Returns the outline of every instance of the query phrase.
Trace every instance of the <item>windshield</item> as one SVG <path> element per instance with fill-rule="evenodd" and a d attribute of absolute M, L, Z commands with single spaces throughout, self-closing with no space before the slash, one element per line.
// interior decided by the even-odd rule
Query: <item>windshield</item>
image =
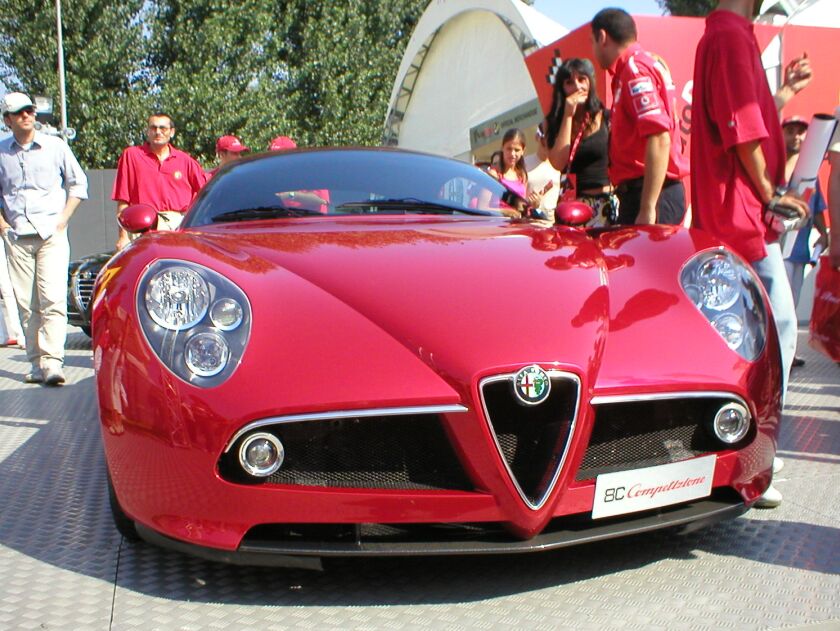
<path fill-rule="evenodd" d="M 440 157 L 394 150 L 337 149 L 333 150 L 306 150 L 264 155 L 247 158 L 218 173 L 200 194 L 185 223 L 187 227 L 215 223 L 289 217 L 372 214 L 447 214 L 494 215 L 511 214 L 510 207 L 521 208 L 525 202 L 493 178 L 472 165 Z"/>

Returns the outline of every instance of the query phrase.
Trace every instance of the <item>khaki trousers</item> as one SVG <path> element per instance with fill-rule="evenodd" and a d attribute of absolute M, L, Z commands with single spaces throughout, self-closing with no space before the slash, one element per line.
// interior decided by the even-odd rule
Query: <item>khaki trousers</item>
<path fill-rule="evenodd" d="M 67 328 L 67 286 L 70 249 L 66 230 L 61 230 L 45 240 L 36 235 L 11 238 L 9 233 L 4 234 L 9 270 L 25 337 L 27 358 L 34 368 L 60 367 L 63 363 Z"/>
<path fill-rule="evenodd" d="M 173 231 L 178 229 L 183 220 L 184 213 L 176 211 L 158 211 L 157 231 Z M 134 241 L 145 233 L 129 233 L 129 241 Z"/>
<path fill-rule="evenodd" d="M 0 342 L 4 342 L 8 338 L 16 339 L 19 343 L 24 344 L 24 340 L 20 322 L 19 314 L 9 272 L 7 261 L 5 244 L 3 239 L 0 239 L 0 297 L 3 301 L 2 310 L 2 327 L 0 327 Z"/>

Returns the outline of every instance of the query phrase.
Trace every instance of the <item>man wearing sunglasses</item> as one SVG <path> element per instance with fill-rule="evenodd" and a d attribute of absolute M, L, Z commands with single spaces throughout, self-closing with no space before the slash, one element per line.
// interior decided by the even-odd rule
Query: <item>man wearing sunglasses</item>
<path fill-rule="evenodd" d="M 0 141 L 0 193 L 3 209 L 0 225 L 7 254 L 9 270 L 25 336 L 27 357 L 32 367 L 24 379 L 28 383 L 45 383 L 53 387 L 64 382 L 63 365 L 67 323 L 66 289 L 70 249 L 66 227 L 80 201 L 87 198 L 87 178 L 66 142 L 59 138 L 35 131 L 35 109 L 29 97 L 23 93 L 8 93 L 2 100 L 3 123 L 12 131 L 12 136 Z"/>
<path fill-rule="evenodd" d="M 142 203 L 151 205 L 158 213 L 157 230 L 174 230 L 179 227 L 184 213 L 208 178 L 200 164 L 189 154 L 174 147 L 171 142 L 175 135 L 175 127 L 170 115 L 163 113 L 155 113 L 148 118 L 146 130 L 146 141 L 143 145 L 127 147 L 119 159 L 112 197 L 117 203 L 117 214 L 130 205 Z M 129 235 L 120 227 L 116 248 L 121 249 L 129 243 Z"/>

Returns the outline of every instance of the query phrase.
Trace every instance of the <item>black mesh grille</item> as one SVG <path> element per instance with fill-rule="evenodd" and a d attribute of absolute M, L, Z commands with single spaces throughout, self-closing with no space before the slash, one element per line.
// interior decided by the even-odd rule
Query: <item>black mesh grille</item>
<path fill-rule="evenodd" d="M 597 405 L 593 432 L 582 464 L 576 477 L 577 481 L 590 479 L 602 474 L 670 463 L 688 459 L 706 453 L 718 451 L 733 447 L 724 444 L 712 435 L 711 423 L 718 409 L 728 401 L 723 398 L 706 398 L 627 402 Z M 744 442 L 750 439 L 749 433 Z"/>
<path fill-rule="evenodd" d="M 227 479 L 239 482 L 257 482 L 311 486 L 389 489 L 418 489 L 474 490 L 451 446 L 437 415 L 411 415 L 293 422 L 260 428 L 280 438 L 285 450 L 285 459 L 282 467 L 274 475 L 257 480 L 244 475 L 238 462 L 239 442 L 220 461 L 220 473 Z"/>
<path fill-rule="evenodd" d="M 499 380 L 486 383 L 482 389 L 486 410 L 501 449 L 502 454 L 521 490 L 532 504 L 538 504 L 545 495 L 563 456 L 571 431 L 578 395 L 578 386 L 576 381 L 565 378 L 552 378 L 550 395 L 541 405 L 530 406 L 520 403 L 514 393 L 512 380 Z"/>

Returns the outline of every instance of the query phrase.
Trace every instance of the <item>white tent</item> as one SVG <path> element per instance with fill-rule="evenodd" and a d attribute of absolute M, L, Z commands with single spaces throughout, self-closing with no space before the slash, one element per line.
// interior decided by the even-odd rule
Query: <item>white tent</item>
<path fill-rule="evenodd" d="M 799 26 L 834 27 L 840 27 L 840 3 L 836 0 L 765 0 L 761 7 L 762 14 L 758 21 L 775 24 L 780 26 L 787 23 Z"/>
<path fill-rule="evenodd" d="M 536 103 L 537 95 L 524 60 L 525 56 L 565 35 L 569 31 L 520 0 L 437 0 L 431 2 L 420 19 L 406 49 L 392 92 L 385 127 L 385 143 L 468 160 L 471 154 L 470 130 L 509 114 L 524 128 L 535 125 L 542 114 L 528 110 L 527 104 Z"/>

